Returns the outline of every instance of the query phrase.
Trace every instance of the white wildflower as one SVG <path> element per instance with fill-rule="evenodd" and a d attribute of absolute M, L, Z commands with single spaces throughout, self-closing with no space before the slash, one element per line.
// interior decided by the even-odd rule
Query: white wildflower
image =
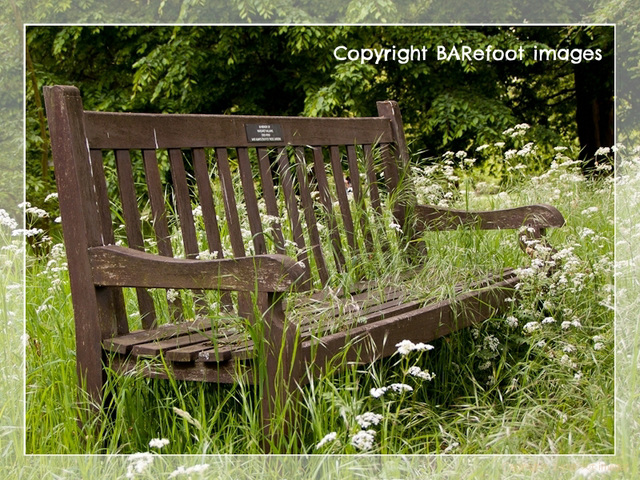
<path fill-rule="evenodd" d="M 331 442 L 332 442 L 336 441 L 337 437 L 337 433 L 335 432 L 331 432 L 327 434 L 318 442 L 318 443 L 315 448 L 318 449 L 322 448 L 322 447 Z"/>
<path fill-rule="evenodd" d="M 571 360 L 569 356 L 566 354 L 560 358 L 560 363 L 563 365 L 573 369 L 577 368 L 577 364 Z"/>
<path fill-rule="evenodd" d="M 603 344 L 605 343 L 599 342 L 595 344 L 594 343 L 593 349 L 597 351 L 604 349 L 605 345 Z"/>
<path fill-rule="evenodd" d="M 465 151 L 461 150 L 457 152 L 456 152 L 455 156 L 458 158 L 463 159 L 467 157 L 467 153 Z"/>
<path fill-rule="evenodd" d="M 602 461 L 598 461 L 590 464 L 586 467 L 581 468 L 576 471 L 576 475 L 582 476 L 586 478 L 590 478 L 596 474 L 605 473 L 607 474 L 617 470 L 620 468 L 618 464 L 607 464 Z"/>
<path fill-rule="evenodd" d="M 593 206 L 586 209 L 582 210 L 581 214 L 584 215 L 586 215 L 598 212 L 598 210 L 599 210 L 597 206 Z"/>
<path fill-rule="evenodd" d="M 202 212 L 202 207 L 199 205 L 192 210 L 192 213 L 193 217 L 202 217 L 203 213 Z"/>
<path fill-rule="evenodd" d="M 523 326 L 523 331 L 526 333 L 530 333 L 539 328 L 540 324 L 536 321 L 531 321 L 533 322 L 529 322 Z"/>
<path fill-rule="evenodd" d="M 584 239 L 584 238 L 591 235 L 594 235 L 595 233 L 592 229 L 585 227 L 583 228 L 582 228 L 579 235 L 581 236 L 579 237 Z"/>
<path fill-rule="evenodd" d="M 375 398 L 379 398 L 385 394 L 387 390 L 387 387 L 381 387 L 379 388 L 372 388 L 370 391 L 370 395 Z"/>
<path fill-rule="evenodd" d="M 411 386 L 401 383 L 394 383 L 389 386 L 390 389 L 397 393 L 409 392 L 413 392 L 413 388 Z"/>
<path fill-rule="evenodd" d="M 378 414 L 371 412 L 365 412 L 364 414 L 356 416 L 356 421 L 360 427 L 364 430 L 373 425 L 378 425 L 383 418 L 382 414 Z"/>
<path fill-rule="evenodd" d="M 484 144 L 482 145 L 477 147 L 476 150 L 477 151 L 481 151 L 487 148 L 489 148 L 489 145 L 488 144 Z"/>
<path fill-rule="evenodd" d="M 517 327 L 519 323 L 518 319 L 514 316 L 508 316 L 506 319 L 507 325 L 511 328 L 515 328 Z"/>
<path fill-rule="evenodd" d="M 434 347 L 431 345 L 420 342 L 415 344 L 409 340 L 405 339 L 396 345 L 397 351 L 400 355 L 406 355 L 412 351 L 425 351 L 432 350 Z"/>
<path fill-rule="evenodd" d="M 58 193 L 56 192 L 49 194 L 45 197 L 44 201 L 45 203 L 50 201 L 53 200 L 57 200 L 58 198 Z"/>
<path fill-rule="evenodd" d="M 543 319 L 541 323 L 544 324 L 549 324 L 556 323 L 556 320 L 552 317 L 547 317 Z"/>
<path fill-rule="evenodd" d="M 169 289 L 166 291 L 166 295 L 168 302 L 172 303 L 176 300 L 177 300 L 179 296 L 179 292 L 177 290 L 173 289 Z"/>
<path fill-rule="evenodd" d="M 483 344 L 484 348 L 489 350 L 495 352 L 497 351 L 500 344 L 500 343 L 499 339 L 492 335 L 489 335 L 483 339 Z"/>
<path fill-rule="evenodd" d="M 431 372 L 421 370 L 420 368 L 416 366 L 411 366 L 407 372 L 407 374 L 424 380 L 429 381 L 433 380 L 435 377 L 435 373 L 429 373 Z"/>
<path fill-rule="evenodd" d="M 209 466 L 208 464 L 199 464 L 186 468 L 183 466 L 178 467 L 177 469 L 170 473 L 168 478 L 172 478 L 176 477 L 180 475 L 184 475 L 189 476 L 193 474 L 200 473 L 204 472 Z"/>
<path fill-rule="evenodd" d="M 570 344 L 566 344 L 563 348 L 562 351 L 566 353 L 573 353 L 576 351 L 576 347 Z"/>
<path fill-rule="evenodd" d="M 495 141 L 494 146 L 499 147 L 503 147 L 505 146 L 505 142 L 496 142 Z"/>
<path fill-rule="evenodd" d="M 139 453 L 136 453 L 128 457 L 129 464 L 127 470 L 126 477 L 131 479 L 135 477 L 136 474 L 142 474 L 146 469 L 153 461 L 153 455 L 148 452 L 143 452 Z"/>
<path fill-rule="evenodd" d="M 0 225 L 6 226 L 13 230 L 17 229 L 18 225 L 16 221 L 12 218 L 10 216 L 4 209 L 0 209 Z"/>
<path fill-rule="evenodd" d="M 372 430 L 362 430 L 353 435 L 350 442 L 356 449 L 364 451 L 370 450 L 373 446 L 374 439 L 376 431 Z"/>
<path fill-rule="evenodd" d="M 44 233 L 44 230 L 37 228 L 33 228 L 31 229 L 14 229 L 12 232 L 12 236 L 22 236 L 31 237 Z"/>
<path fill-rule="evenodd" d="M 412 342 L 408 340 L 404 340 L 397 344 L 396 343 L 397 352 L 401 355 L 406 355 L 412 351 L 415 344 Z"/>
<path fill-rule="evenodd" d="M 149 447 L 152 448 L 156 448 L 160 449 L 169 444 L 170 442 L 168 439 L 164 438 L 153 438 L 149 443 Z"/>
<path fill-rule="evenodd" d="M 558 146 L 553 148 L 555 149 L 553 150 L 560 152 L 568 149 L 568 147 L 564 146 Z"/>
<path fill-rule="evenodd" d="M 398 224 L 394 222 L 392 222 L 389 224 L 389 228 L 393 229 L 399 232 L 402 232 L 402 227 Z"/>
<path fill-rule="evenodd" d="M 512 158 L 517 154 L 517 150 L 513 149 L 509 149 L 511 150 L 506 151 L 504 155 L 507 160 Z"/>
<path fill-rule="evenodd" d="M 487 361 L 477 367 L 481 370 L 481 371 L 489 369 L 491 367 L 492 363 L 491 361 Z"/>
<path fill-rule="evenodd" d="M 32 207 L 25 209 L 25 213 L 33 215 L 39 218 L 44 218 L 48 217 L 48 213 L 44 210 L 36 207 Z"/>
<path fill-rule="evenodd" d="M 582 378 L 582 373 L 583 372 L 579 371 L 574 374 L 574 379 L 578 381 Z"/>
<path fill-rule="evenodd" d="M 601 156 L 608 155 L 611 151 L 612 150 L 608 147 L 601 147 L 597 149 L 595 153 L 595 156 Z"/>

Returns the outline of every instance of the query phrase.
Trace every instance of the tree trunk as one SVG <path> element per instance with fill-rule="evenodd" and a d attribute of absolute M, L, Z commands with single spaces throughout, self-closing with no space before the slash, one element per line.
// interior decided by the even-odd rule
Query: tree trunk
<path fill-rule="evenodd" d="M 607 57 L 600 61 L 584 62 L 574 66 L 574 70 L 576 97 L 576 121 L 581 150 L 580 159 L 584 161 L 583 168 L 584 173 L 592 172 L 595 166 L 595 152 L 602 147 L 610 147 L 614 145 L 614 113 L 613 78 L 613 66 Z"/>

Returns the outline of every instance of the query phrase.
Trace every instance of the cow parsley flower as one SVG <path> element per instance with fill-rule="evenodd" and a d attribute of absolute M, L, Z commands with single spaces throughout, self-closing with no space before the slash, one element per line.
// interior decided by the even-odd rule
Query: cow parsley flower
<path fill-rule="evenodd" d="M 385 394 L 387 390 L 387 387 L 381 387 L 379 388 L 372 388 L 370 391 L 370 395 L 375 398 L 379 398 Z"/>
<path fill-rule="evenodd" d="M 364 414 L 356 416 L 356 421 L 360 427 L 364 430 L 373 425 L 378 425 L 383 418 L 382 414 L 378 414 L 371 412 L 365 412 Z"/>
<path fill-rule="evenodd" d="M 416 366 L 411 366 L 407 372 L 407 374 L 421 379 L 423 380 L 430 381 L 434 379 L 435 377 L 435 373 L 429 373 L 431 372 L 421 370 L 420 368 Z"/>
<path fill-rule="evenodd" d="M 331 432 L 327 434 L 318 442 L 318 443 L 315 448 L 318 449 L 322 448 L 324 446 L 329 443 L 333 442 L 337 440 L 337 433 L 335 432 Z"/>
<path fill-rule="evenodd" d="M 168 478 L 172 478 L 176 477 L 180 475 L 185 475 L 190 477 L 192 474 L 201 473 L 205 471 L 209 466 L 208 464 L 199 464 L 186 468 L 183 466 L 178 467 L 177 469 L 170 473 Z"/>
<path fill-rule="evenodd" d="M 130 479 L 135 477 L 136 474 L 142 474 L 153 461 L 153 455 L 148 452 L 142 452 L 133 454 L 128 457 L 129 464 L 127 470 L 126 477 Z"/>
<path fill-rule="evenodd" d="M 373 447 L 375 435 L 376 432 L 373 430 L 361 430 L 351 437 L 350 444 L 359 450 L 366 451 L 372 449 Z"/>
<path fill-rule="evenodd" d="M 608 155 L 611 151 L 612 150 L 608 147 L 601 147 L 597 149 L 595 153 L 595 156 L 601 156 Z"/>
<path fill-rule="evenodd" d="M 160 449 L 169 444 L 171 442 L 167 439 L 165 438 L 159 439 L 161 438 L 153 438 L 149 443 L 149 447 L 152 448 L 156 448 Z"/>
<path fill-rule="evenodd" d="M 621 468 L 616 464 L 607 464 L 602 461 L 598 461 L 590 464 L 585 467 L 581 468 L 576 471 L 576 475 L 578 475 L 586 478 L 590 478 L 595 475 L 601 473 L 610 473 Z"/>
<path fill-rule="evenodd" d="M 169 289 L 166 291 L 166 295 L 168 302 L 173 303 L 179 297 L 179 293 L 177 290 L 173 289 Z"/>
<path fill-rule="evenodd" d="M 394 383 L 389 386 L 390 389 L 397 393 L 409 392 L 413 392 L 413 387 L 410 386 L 402 383 Z"/>
<path fill-rule="evenodd" d="M 432 350 L 434 347 L 431 345 L 420 342 L 415 344 L 409 340 L 404 340 L 396 344 L 397 352 L 398 353 L 403 356 L 408 354 L 412 351 L 425 351 Z"/>

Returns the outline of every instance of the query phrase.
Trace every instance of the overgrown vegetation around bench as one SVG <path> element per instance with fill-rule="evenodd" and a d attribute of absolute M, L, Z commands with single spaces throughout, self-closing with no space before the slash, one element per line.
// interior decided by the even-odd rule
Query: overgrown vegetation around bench
<path fill-rule="evenodd" d="M 487 272 L 480 278 L 450 278 L 453 295 L 439 296 L 414 286 L 429 278 L 420 267 L 428 257 L 417 240 L 426 230 L 452 230 L 463 226 L 481 229 L 523 229 L 526 237 L 541 238 L 546 228 L 562 226 L 564 217 L 550 205 L 535 205 L 493 212 L 468 212 L 417 204 L 412 188 L 401 116 L 396 102 L 378 102 L 379 118 L 245 117 L 241 116 L 122 114 L 84 111 L 77 88 L 57 86 L 45 90 L 75 316 L 78 373 L 90 394 L 99 399 L 104 387 L 104 361 L 123 371 L 140 368 L 149 376 L 226 383 L 242 379 L 261 386 L 264 425 L 288 410 L 288 396 L 340 353 L 340 361 L 364 363 L 393 354 L 401 341 L 427 342 L 489 317 L 510 297 L 518 279 L 514 271 Z M 405 272 L 368 271 L 361 260 L 399 246 L 411 257 Z M 395 245 L 390 246 L 388 237 L 379 233 L 384 207 L 394 212 Z M 137 311 L 126 310 L 124 288 L 135 288 Z M 139 330 L 129 323 L 131 314 L 140 319 Z M 284 432 L 267 431 L 267 443 Z M 127 245 L 116 245 L 122 229 Z"/>

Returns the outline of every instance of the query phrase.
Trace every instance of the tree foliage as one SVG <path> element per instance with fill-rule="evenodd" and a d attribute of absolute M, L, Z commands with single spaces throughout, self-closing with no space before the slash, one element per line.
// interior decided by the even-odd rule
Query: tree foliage
<path fill-rule="evenodd" d="M 27 28 L 27 46 L 32 58 L 39 88 L 48 84 L 74 84 L 80 88 L 87 109 L 159 112 L 340 116 L 376 115 L 376 100 L 395 99 L 400 103 L 411 150 L 428 157 L 496 141 L 506 129 L 523 122 L 532 126 L 531 136 L 546 145 L 577 142 L 574 66 L 570 61 L 533 62 L 530 53 L 534 48 L 589 47 L 600 45 L 608 59 L 612 54 L 612 29 L 608 27 L 515 27 L 329 26 L 239 26 L 235 27 L 163 26 L 36 26 Z M 522 61 L 437 60 L 436 49 L 440 44 L 449 49 L 466 45 L 474 49 L 523 49 L 527 54 Z M 408 61 L 338 61 L 332 52 L 341 45 L 348 50 L 427 48 L 427 57 Z M 37 122 L 35 92 L 28 88 L 28 168 L 31 195 L 39 190 L 36 162 L 43 135 Z M 268 14 L 268 3 L 260 2 L 262 14 Z M 612 78 L 605 78 L 604 88 L 612 89 Z M 250 15 L 253 7 L 247 2 L 245 15 Z M 44 181 L 40 196 L 48 194 Z M 384 1 L 376 3 L 383 12 Z"/>

